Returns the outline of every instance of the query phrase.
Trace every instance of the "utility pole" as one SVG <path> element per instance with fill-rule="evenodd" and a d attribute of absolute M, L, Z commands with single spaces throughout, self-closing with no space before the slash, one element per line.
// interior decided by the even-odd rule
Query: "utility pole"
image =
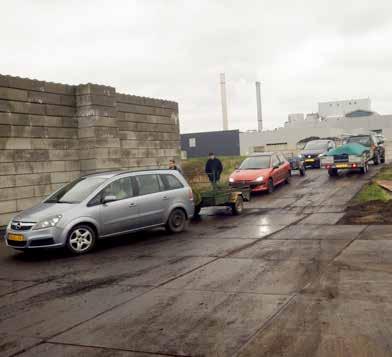
<path fill-rule="evenodd" d="M 260 82 L 258 81 L 256 81 L 256 92 L 257 110 L 257 116 L 258 128 L 258 132 L 262 132 L 263 128 L 262 117 L 261 96 L 260 85 Z"/>
<path fill-rule="evenodd" d="M 221 72 L 220 77 L 221 96 L 222 110 L 223 130 L 228 130 L 228 123 L 227 104 L 226 89 L 225 74 Z"/>

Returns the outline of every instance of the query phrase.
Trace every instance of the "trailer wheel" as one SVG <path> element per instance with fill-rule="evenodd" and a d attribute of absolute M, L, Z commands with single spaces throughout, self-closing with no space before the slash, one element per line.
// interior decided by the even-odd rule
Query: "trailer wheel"
<path fill-rule="evenodd" d="M 362 174 L 366 174 L 368 171 L 368 164 L 365 164 L 365 166 L 360 168 L 361 175 Z"/>
<path fill-rule="evenodd" d="M 330 168 L 332 169 L 328 169 L 328 173 L 330 177 L 334 177 L 338 175 L 338 170 L 335 168 Z"/>
<path fill-rule="evenodd" d="M 242 196 L 238 196 L 236 202 L 232 204 L 231 203 L 232 213 L 234 215 L 240 215 L 243 211 L 243 200 Z"/>
<path fill-rule="evenodd" d="M 304 167 L 300 169 L 300 174 L 301 176 L 305 176 L 305 167 Z"/>
<path fill-rule="evenodd" d="M 199 216 L 201 210 L 201 206 L 200 205 L 196 205 L 195 207 L 194 214 L 195 216 Z"/>

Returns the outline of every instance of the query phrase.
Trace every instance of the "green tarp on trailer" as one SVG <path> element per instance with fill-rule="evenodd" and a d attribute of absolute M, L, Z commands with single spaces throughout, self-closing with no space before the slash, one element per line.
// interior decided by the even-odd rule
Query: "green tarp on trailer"
<path fill-rule="evenodd" d="M 349 143 L 336 148 L 336 149 L 331 150 L 325 155 L 327 156 L 344 155 L 342 154 L 361 156 L 364 152 L 369 151 L 369 148 L 360 144 L 356 143 Z"/>

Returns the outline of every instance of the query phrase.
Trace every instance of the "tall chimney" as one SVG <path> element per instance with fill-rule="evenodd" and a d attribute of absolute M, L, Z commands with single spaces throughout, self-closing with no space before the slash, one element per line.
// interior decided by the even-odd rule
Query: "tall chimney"
<path fill-rule="evenodd" d="M 258 132 L 262 132 L 263 128 L 262 119 L 262 112 L 261 101 L 260 82 L 257 81 L 256 84 L 256 92 L 257 110 L 257 116 L 258 128 Z"/>
<path fill-rule="evenodd" d="M 227 104 L 226 89 L 225 74 L 221 72 L 220 76 L 221 96 L 222 110 L 223 130 L 228 130 L 228 123 Z"/>

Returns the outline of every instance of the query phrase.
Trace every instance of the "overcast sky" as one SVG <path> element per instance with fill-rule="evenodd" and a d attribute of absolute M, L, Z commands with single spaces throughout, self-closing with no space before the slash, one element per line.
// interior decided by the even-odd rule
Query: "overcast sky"
<path fill-rule="evenodd" d="M 367 97 L 371 97 L 373 110 L 383 113 L 392 113 L 392 0 L 368 0 L 305 0 L 265 1 L 161 0 L 119 1 L 1 0 L 1 20 L 0 73 L 73 84 L 91 82 L 113 86 L 120 92 L 172 100 L 179 102 L 181 132 L 220 130 L 222 125 L 220 100 L 219 73 L 226 72 L 229 121 L 230 128 L 245 130 L 257 128 L 256 113 L 255 80 L 261 81 L 264 127 L 274 128 L 283 124 L 289 113 L 317 111 L 317 102 L 322 101 Z"/>

